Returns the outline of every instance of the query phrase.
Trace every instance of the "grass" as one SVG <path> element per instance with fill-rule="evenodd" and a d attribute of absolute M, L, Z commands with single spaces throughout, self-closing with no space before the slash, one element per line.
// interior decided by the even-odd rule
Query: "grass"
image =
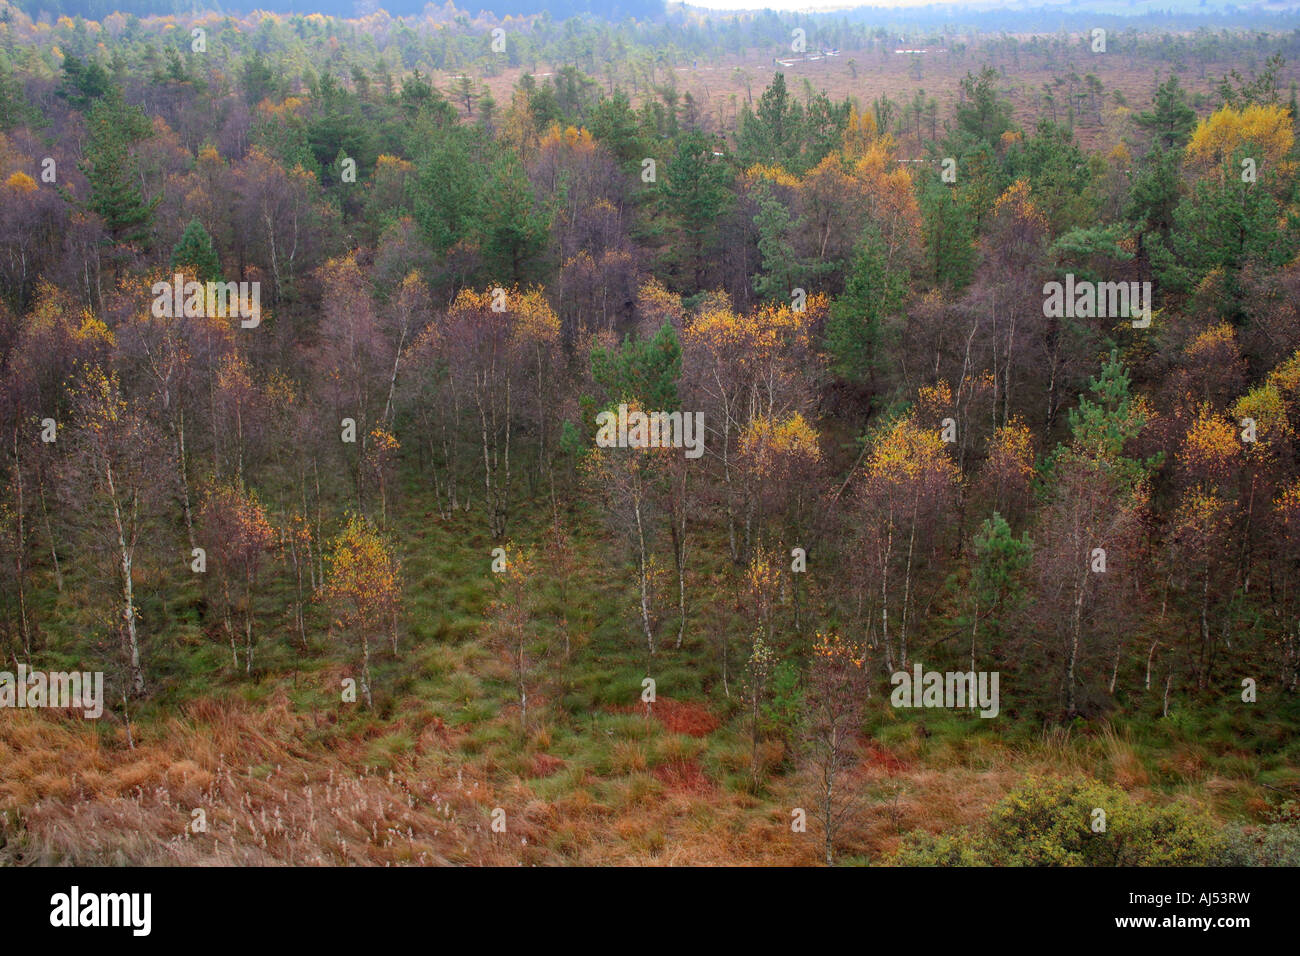
<path fill-rule="evenodd" d="M 382 640 L 372 646 L 376 712 L 341 702 L 342 680 L 357 673 L 354 650 L 333 641 L 320 611 L 310 612 L 309 654 L 299 651 L 290 628 L 288 590 L 270 594 L 259 612 L 258 670 L 252 679 L 232 672 L 228 649 L 198 627 L 191 593 L 146 620 L 153 695 L 131 708 L 131 742 L 120 707 L 96 724 L 54 712 L 0 711 L 0 862 L 392 864 L 818 864 L 821 837 L 811 810 L 815 790 L 779 739 L 763 741 L 761 784 L 751 778 L 752 741 L 738 696 L 739 653 L 730 662 L 731 698 L 723 690 L 718 634 L 738 632 L 735 608 L 723 587 L 734 570 L 704 530 L 698 535 L 687 638 L 679 652 L 671 622 L 660 653 L 649 658 L 633 610 L 636 596 L 618 544 L 581 508 L 569 515 L 579 575 L 539 583 L 539 605 L 568 618 L 569 659 L 553 649 L 544 678 L 530 693 L 530 726 L 522 729 L 509 666 L 483 640 L 484 615 L 493 597 L 489 540 L 474 513 L 404 523 L 396 530 L 408 586 L 398 655 Z M 899 712 L 879 693 L 869 700 L 861 760 L 853 776 L 859 802 L 839 841 L 845 862 L 870 864 L 914 831 L 938 832 L 975 823 L 1027 773 L 1087 773 L 1154 800 L 1192 800 L 1222 819 L 1260 820 L 1300 779 L 1300 715 L 1291 701 L 1260 714 L 1179 705 L 1175 720 L 1153 718 L 1149 700 L 1131 702 L 1105 725 L 1043 729 L 1028 720 L 993 721 L 942 711 Z M 509 535 L 517 542 L 541 542 L 549 518 L 542 507 L 522 510 Z M 93 650 L 88 641 L 49 656 L 48 666 L 85 664 Z M 46 621 L 85 621 L 91 612 L 52 604 Z M 646 675 L 656 680 L 656 700 L 648 711 L 640 696 Z M 807 833 L 791 831 L 794 808 L 808 811 Z M 505 810 L 507 833 L 492 832 L 491 813 Z M 407 513 L 422 514 L 421 499 L 407 497 Z M 201 810 L 207 830 L 194 833 L 195 810 Z"/>

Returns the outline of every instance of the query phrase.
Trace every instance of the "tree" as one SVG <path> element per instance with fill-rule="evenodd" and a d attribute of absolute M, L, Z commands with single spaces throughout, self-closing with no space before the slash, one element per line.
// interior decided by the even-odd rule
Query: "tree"
<path fill-rule="evenodd" d="M 1186 93 L 1180 85 L 1177 75 L 1171 75 L 1166 81 L 1158 86 L 1155 92 L 1151 110 L 1133 114 L 1134 123 L 1153 135 L 1152 150 L 1177 151 L 1183 148 L 1196 122 L 1196 114 L 1186 101 Z"/>
<path fill-rule="evenodd" d="M 1041 288 L 1049 224 L 1033 197 L 1028 181 L 1021 179 L 1012 184 L 995 202 L 988 232 L 981 243 L 981 273 L 968 293 L 981 313 L 989 316 L 990 359 L 994 390 L 993 403 L 994 425 L 1009 422 L 1014 414 L 1013 402 L 1022 384 L 1023 369 L 1031 373 L 1043 370 L 1030 364 L 1031 349 L 1026 346 L 1040 336 L 1051 336 L 1051 326 L 1044 321 Z"/>
<path fill-rule="evenodd" d="M 452 89 L 452 96 L 463 105 L 467 116 L 473 116 L 473 107 L 477 97 L 471 78 L 467 75 L 462 75 L 455 78 Z"/>
<path fill-rule="evenodd" d="M 528 728 L 529 690 L 533 685 L 546 650 L 546 642 L 536 620 L 539 581 L 535 555 L 529 550 L 515 547 L 508 543 L 505 547 L 505 570 L 496 574 L 496 596 L 487 613 L 490 642 L 508 656 L 519 700 L 521 733 L 526 733 Z"/>
<path fill-rule="evenodd" d="M 401 358 L 394 345 L 384 341 L 382 325 L 369 289 L 369 284 L 353 253 L 331 260 L 317 272 L 325 290 L 319 340 L 315 357 L 316 380 L 333 413 L 333 420 L 353 419 L 356 427 L 355 459 L 350 458 L 358 509 L 364 507 L 366 480 L 365 462 L 370 451 L 370 441 L 376 427 L 383 424 L 384 393 L 391 387 L 390 369 Z"/>
<path fill-rule="evenodd" d="M 1239 326 L 1244 320 L 1242 271 L 1256 265 L 1275 269 L 1290 260 L 1300 248 L 1300 221 L 1293 215 L 1281 216 L 1276 202 L 1267 190 L 1228 175 L 1221 181 L 1203 178 L 1175 209 L 1173 226 L 1167 245 L 1154 236 L 1148 237 L 1151 262 L 1164 288 L 1177 293 L 1198 292 L 1219 315 Z"/>
<path fill-rule="evenodd" d="M 995 149 L 1000 145 L 1003 133 L 1012 128 L 1010 105 L 998 95 L 995 85 L 998 78 L 998 71 L 986 65 L 977 77 L 970 72 L 960 81 L 961 99 L 956 108 L 956 121 L 959 130 Z"/>
<path fill-rule="evenodd" d="M 1241 180 L 1242 160 L 1248 159 L 1258 168 L 1270 173 L 1260 178 L 1261 183 L 1272 187 L 1270 191 L 1278 198 L 1285 198 L 1295 165 L 1289 158 L 1295 141 L 1293 122 L 1287 110 L 1279 105 L 1250 105 L 1239 111 L 1227 105 L 1199 123 L 1188 141 L 1185 152 L 1187 166 L 1200 175 L 1216 175 L 1222 182 L 1230 179 Z"/>
<path fill-rule="evenodd" d="M 1018 143 L 1007 152 L 1007 170 L 1013 178 L 1027 180 L 1036 205 L 1042 210 L 1053 233 L 1058 234 L 1092 222 L 1097 201 L 1091 190 L 1093 177 L 1088 158 L 1078 146 L 1071 131 L 1042 120 L 1033 135 Z"/>
<path fill-rule="evenodd" d="M 985 520 L 972 542 L 974 557 L 970 595 L 972 604 L 971 623 L 971 672 L 978 672 L 978 632 L 981 621 L 986 621 L 995 636 L 1006 633 L 1008 620 L 1020 609 L 1025 593 L 1021 575 L 1030 562 L 1031 548 L 1027 533 L 1018 539 L 1012 535 L 1010 525 L 995 511 L 991 518 Z"/>
<path fill-rule="evenodd" d="M 886 333 L 886 323 L 901 311 L 906 288 L 906 277 L 888 266 L 884 243 L 879 231 L 873 224 L 868 224 L 860 238 L 852 271 L 846 283 L 845 293 L 832 303 L 826 329 L 826 348 L 832 359 L 832 371 L 855 384 L 872 384 L 881 365 Z"/>
<path fill-rule="evenodd" d="M 432 146 L 420 166 L 414 189 L 415 220 L 436 255 L 445 257 L 454 245 L 469 236 L 475 227 L 480 207 L 482 191 L 486 188 L 484 173 L 472 154 L 465 133 L 450 131 Z"/>
<path fill-rule="evenodd" d="M 245 674 L 251 676 L 254 656 L 254 592 L 260 565 L 273 544 L 275 536 L 265 511 L 253 494 L 232 484 L 219 484 L 209 489 L 200 511 L 201 540 L 211 564 L 210 574 L 218 582 L 224 623 L 231 649 L 233 667 L 238 671 L 239 663 L 232 617 L 237 605 L 231 593 L 232 586 L 242 586 L 243 623 L 245 654 Z"/>
<path fill-rule="evenodd" d="M 751 779 L 755 789 L 759 786 L 761 768 L 759 750 L 763 713 L 768 696 L 768 686 L 777 661 L 774 653 L 761 634 L 756 633 L 753 638 L 751 654 L 746 664 L 744 680 L 749 706 L 749 718 L 751 726 Z"/>
<path fill-rule="evenodd" d="M 815 812 L 822 823 L 825 864 L 833 866 L 837 835 L 854 808 L 855 797 L 848 776 L 856 760 L 857 747 L 856 738 L 860 731 L 865 697 L 865 658 L 862 649 L 834 634 L 824 635 L 818 633 L 813 645 L 806 680 L 803 734 L 806 758 L 816 785 Z"/>
<path fill-rule="evenodd" d="M 801 223 L 794 223 L 787 207 L 773 195 L 767 183 L 761 182 L 753 193 L 759 209 L 753 220 L 759 235 L 758 249 L 762 262 L 762 271 L 753 277 L 753 290 L 760 300 L 767 301 L 785 300 L 800 283 L 800 276 L 803 271 L 794 247 L 787 237 L 787 233 Z"/>
<path fill-rule="evenodd" d="M 254 147 L 234 170 L 231 180 L 239 185 L 238 192 L 229 199 L 235 206 L 234 220 L 245 242 L 247 258 L 271 274 L 271 295 L 263 297 L 263 307 L 297 296 L 299 279 L 321 264 L 332 238 L 338 211 L 320 199 L 317 177 L 301 165 L 288 168 L 260 147 Z"/>
<path fill-rule="evenodd" d="M 778 72 L 760 97 L 756 111 L 751 112 L 747 105 L 742 111 L 737 136 L 738 151 L 745 166 L 757 163 L 781 166 L 795 172 L 803 130 L 803 107 L 789 96 L 783 74 Z"/>
<path fill-rule="evenodd" d="M 372 632 L 388 630 L 395 654 L 397 650 L 397 626 L 401 597 L 401 566 L 392 546 L 386 541 L 369 521 L 355 514 L 349 514 L 343 531 L 333 541 L 328 570 L 320 594 L 346 635 L 361 645 L 362 690 L 368 707 L 373 708 L 369 636 Z"/>
<path fill-rule="evenodd" d="M 213 281 L 221 279 L 222 273 L 220 261 L 213 244 L 212 238 L 199 220 L 195 217 L 186 227 L 181 238 L 173 248 L 170 263 L 171 267 L 178 272 L 184 270 L 194 275 L 200 281 Z"/>
<path fill-rule="evenodd" d="M 1136 458 L 1130 449 L 1147 424 L 1151 414 L 1144 401 L 1130 397 L 1128 375 L 1114 351 L 1089 386 L 1094 399 L 1083 397 L 1069 416 L 1073 441 L 1058 450 L 1048 465 L 1050 480 L 1048 499 L 1040 512 L 1034 547 L 1034 564 L 1037 580 L 1034 610 L 1039 620 L 1058 641 L 1051 658 L 1061 667 L 1060 702 L 1069 718 L 1079 714 L 1099 668 L 1112 659 L 1099 644 L 1107 628 L 1119 639 L 1126 614 L 1134 612 L 1131 587 L 1141 555 L 1141 525 L 1148 498 L 1147 482 L 1160 457 Z"/>
<path fill-rule="evenodd" d="M 1235 68 L 1222 77 L 1216 91 L 1227 107 L 1247 107 L 1253 105 L 1275 105 L 1279 98 L 1277 87 L 1278 75 L 1285 63 L 1285 57 L 1278 51 L 1270 57 L 1264 67 L 1252 81 L 1246 83 Z"/>
<path fill-rule="evenodd" d="M 84 112 L 113 91 L 112 77 L 97 60 L 91 59 L 88 63 L 75 55 L 68 55 L 63 59 L 62 70 L 64 75 L 61 87 L 57 90 L 56 95 L 66 100 L 73 108 Z"/>
<path fill-rule="evenodd" d="M 32 304 L 40 277 L 53 275 L 64 257 L 69 225 L 69 210 L 66 203 L 52 190 L 40 188 L 32 177 L 21 171 L 16 171 L 0 182 L 0 286 L 8 303 L 17 310 L 26 310 Z"/>
<path fill-rule="evenodd" d="M 662 193 L 664 207 L 675 222 L 681 236 L 681 252 L 674 254 L 688 289 L 694 292 L 703 288 L 707 269 L 707 255 L 715 239 L 718 223 L 733 199 L 728 187 L 730 178 L 726 167 L 714 157 L 711 141 L 703 132 L 691 131 L 679 137 L 674 155 L 665 166 Z"/>
<path fill-rule="evenodd" d="M 958 503 L 960 477 L 938 430 L 925 427 L 911 414 L 894 422 L 879 425 L 863 469 L 856 479 L 858 487 L 853 522 L 853 570 L 862 606 L 872 616 L 867 628 L 872 648 L 882 648 L 884 664 L 888 672 L 910 665 L 909 637 L 917 624 L 918 593 L 927 574 L 933 575 L 947 516 Z"/>
<path fill-rule="evenodd" d="M 89 207 L 102 218 L 110 234 L 116 242 L 146 244 L 149 237 L 153 214 L 161 198 L 146 199 L 142 191 L 137 161 L 131 153 L 132 146 L 150 135 L 152 127 L 145 113 L 139 108 L 126 105 L 117 92 L 95 102 L 88 115 L 89 139 L 81 168 L 90 182 Z"/>
<path fill-rule="evenodd" d="M 945 284 L 956 290 L 962 289 L 970 280 L 973 271 L 975 258 L 974 224 L 963 208 L 953 188 L 932 177 L 926 180 L 921 196 L 920 206 L 923 219 L 924 240 L 929 277 L 935 284 Z"/>
<path fill-rule="evenodd" d="M 662 512 L 656 506 L 655 483 L 666 468 L 668 458 L 683 455 L 684 449 L 645 446 L 594 448 L 583 461 L 585 484 L 605 502 L 609 519 L 633 551 L 637 590 L 637 611 L 648 655 L 656 655 L 659 645 L 657 638 L 662 618 L 659 608 L 665 570 L 654 552 L 663 519 Z M 643 410 L 637 403 L 628 403 L 629 413 Z M 679 564 L 679 575 L 685 570 Z"/>
<path fill-rule="evenodd" d="M 611 406 L 623 401 L 634 401 L 650 409 L 666 411 L 679 411 L 678 383 L 681 373 L 681 349 L 676 331 L 671 322 L 665 322 L 651 339 L 626 339 L 618 352 L 598 344 L 593 346 L 590 359 L 592 379 L 603 391 L 606 405 Z"/>
<path fill-rule="evenodd" d="M 93 546 L 111 555 L 120 603 L 119 635 L 131 693 L 139 695 L 146 691 L 138 625 L 135 586 L 137 569 L 136 554 L 142 532 L 153 514 L 159 482 L 156 438 L 136 406 L 123 393 L 119 377 L 96 366 L 81 366 L 74 381 L 72 399 L 74 456 L 66 473 L 68 501 L 75 502 L 78 517 L 90 533 Z"/>
<path fill-rule="evenodd" d="M 1154 232 L 1166 240 L 1174 224 L 1174 216 L 1181 194 L 1179 153 L 1155 144 L 1141 160 L 1135 173 L 1124 214 L 1126 218 L 1138 222 L 1142 227 L 1138 237 L 1144 251 L 1146 247 L 1145 238 L 1147 233 Z"/>
<path fill-rule="evenodd" d="M 815 330 L 825 319 L 827 304 L 825 296 L 810 296 L 802 312 L 788 305 L 763 306 L 746 313 L 736 313 L 723 298 L 708 300 L 683 334 L 683 392 L 687 406 L 702 410 L 709 431 L 708 468 L 716 475 L 711 486 L 725 513 L 732 559 L 737 565 L 747 560 L 753 536 L 752 501 L 746 493 L 744 472 L 739 471 L 736 459 L 744 433 L 753 420 L 783 421 L 791 412 L 810 410 L 813 398 L 806 370 L 819 364 L 812 348 Z"/>
<path fill-rule="evenodd" d="M 528 282 L 542 277 L 539 260 L 548 240 L 549 218 L 544 210 L 539 208 L 522 166 L 511 154 L 503 154 L 493 164 L 481 198 L 480 214 L 474 221 L 482 249 L 484 275 L 503 285 Z"/>

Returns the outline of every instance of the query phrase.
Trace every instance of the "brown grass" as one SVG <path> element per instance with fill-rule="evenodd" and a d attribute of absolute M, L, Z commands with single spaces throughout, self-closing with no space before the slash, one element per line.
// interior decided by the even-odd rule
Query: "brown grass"
<path fill-rule="evenodd" d="M 98 865 L 129 861 L 138 864 L 284 864 L 501 863 L 515 861 L 487 826 L 492 804 L 485 789 L 475 781 L 375 772 L 357 765 L 363 742 L 307 757 L 299 738 L 304 722 L 281 696 L 265 709 L 230 701 L 201 700 L 186 708 L 183 716 L 129 748 L 121 728 L 103 734 L 65 718 L 12 710 L 0 715 L 0 807 L 18 815 L 22 827 L 0 851 L 0 862 Z M 206 815 L 206 832 L 191 832 L 194 809 Z M 512 822 L 522 836 L 529 828 L 530 814 L 524 811 Z"/>
<path fill-rule="evenodd" d="M 674 731 L 612 743 L 609 767 L 603 775 L 540 749 L 551 745 L 550 730 L 532 732 L 530 753 L 511 774 L 485 755 L 460 750 L 464 730 L 451 730 L 439 720 L 406 713 L 385 724 L 370 722 L 317 734 L 323 719 L 294 709 L 283 693 L 260 705 L 224 698 L 195 701 L 169 722 L 137 731 L 134 749 L 121 726 L 94 726 L 58 712 L 0 711 L 0 864 L 313 865 L 556 865 L 819 865 L 823 857 L 814 804 L 815 782 L 800 772 L 769 776 L 759 793 L 730 788 L 705 770 L 710 731 L 700 731 L 710 712 L 696 704 L 656 705 L 657 722 Z M 840 855 L 879 860 L 912 831 L 943 832 L 980 823 L 992 806 L 1028 774 L 1092 773 L 1140 793 L 1152 775 L 1128 740 L 1109 731 L 1087 739 L 1059 730 L 1028 747 L 938 748 L 909 740 L 890 746 L 864 739 L 852 783 L 858 801 L 839 838 Z M 1211 777 L 1188 749 L 1166 758 L 1184 777 L 1188 798 L 1207 803 L 1250 802 L 1253 790 L 1242 782 Z M 399 731 L 419 742 L 381 771 L 366 765 L 372 739 Z M 491 832 L 491 812 L 497 806 L 506 811 L 506 833 Z M 791 831 L 792 809 L 807 810 L 807 833 Z M 207 832 L 195 833 L 189 827 L 195 808 L 206 813 Z M 782 751 L 773 744 L 762 763 L 775 768 Z"/>

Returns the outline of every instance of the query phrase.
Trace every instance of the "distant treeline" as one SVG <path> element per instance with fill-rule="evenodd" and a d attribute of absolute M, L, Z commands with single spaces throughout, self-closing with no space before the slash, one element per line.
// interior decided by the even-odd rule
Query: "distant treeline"
<path fill-rule="evenodd" d="M 429 4 L 424 0 L 275 0 L 236 0 L 232 2 L 195 2 L 191 0 L 19 0 L 16 5 L 35 20 L 44 14 L 53 18 L 64 16 L 101 20 L 114 11 L 141 17 L 185 14 L 210 9 L 238 16 L 261 9 L 283 14 L 319 14 L 341 18 L 354 18 L 382 9 L 394 16 L 419 16 Z M 518 17 L 548 13 L 557 21 L 584 14 L 620 21 L 632 18 L 643 20 L 662 17 L 665 11 L 661 0 L 504 0 L 467 3 L 461 8 L 470 16 L 487 11 L 503 19 L 507 15 Z"/>

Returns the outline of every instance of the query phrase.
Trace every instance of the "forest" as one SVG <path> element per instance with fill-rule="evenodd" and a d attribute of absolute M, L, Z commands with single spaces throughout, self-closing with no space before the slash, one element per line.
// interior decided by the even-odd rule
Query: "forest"
<path fill-rule="evenodd" d="M 1298 865 L 1300 853 L 1300 154 L 1296 141 L 1300 31 L 1276 28 L 1119 26 L 1024 33 L 924 25 L 904 34 L 857 17 L 633 10 L 627 20 L 491 14 L 179 14 L 40 17 L 0 0 L 0 718 L 0 864 L 420 864 Z M 103 674 L 102 717 L 25 697 L 27 673 Z"/>

